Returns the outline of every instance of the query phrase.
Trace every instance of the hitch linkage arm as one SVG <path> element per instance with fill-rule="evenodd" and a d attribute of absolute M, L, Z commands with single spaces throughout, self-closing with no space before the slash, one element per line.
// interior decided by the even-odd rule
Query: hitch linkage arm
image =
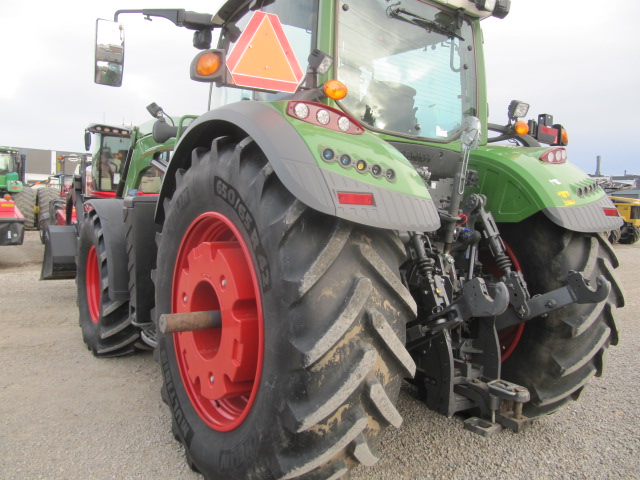
<path fill-rule="evenodd" d="M 512 303 L 515 309 L 509 309 L 496 318 L 496 329 L 500 330 L 557 310 L 573 303 L 584 304 L 601 302 L 607 298 L 611 290 L 611 285 L 604 276 L 600 275 L 596 278 L 596 289 L 592 289 L 588 280 L 579 272 L 571 271 L 567 279 L 567 285 L 541 295 L 535 296 L 516 305 Z M 507 285 L 510 289 L 517 286 L 507 280 Z M 519 274 L 519 272 L 512 272 L 512 274 Z"/>

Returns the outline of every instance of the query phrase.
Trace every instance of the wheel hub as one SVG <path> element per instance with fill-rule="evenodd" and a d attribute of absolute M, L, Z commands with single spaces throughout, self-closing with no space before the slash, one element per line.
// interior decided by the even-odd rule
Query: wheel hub
<path fill-rule="evenodd" d="M 240 425 L 250 410 L 256 393 L 262 364 L 262 316 L 258 284 L 249 252 L 240 234 L 229 219 L 217 213 L 211 212 L 197 218 L 188 229 L 179 250 L 174 277 L 172 311 L 176 313 L 221 310 L 222 327 L 174 334 L 174 341 L 178 363 L 183 382 L 193 406 L 204 421 L 216 430 L 227 431 Z"/>

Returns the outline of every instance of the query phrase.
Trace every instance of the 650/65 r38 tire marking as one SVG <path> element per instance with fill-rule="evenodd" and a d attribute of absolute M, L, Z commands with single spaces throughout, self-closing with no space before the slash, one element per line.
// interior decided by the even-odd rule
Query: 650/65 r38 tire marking
<path fill-rule="evenodd" d="M 218 310 L 222 311 L 222 328 L 159 336 L 158 354 L 164 376 L 163 397 L 172 410 L 174 435 L 184 444 L 188 464 L 208 479 L 339 478 L 359 463 L 370 465 L 378 461 L 377 445 L 382 431 L 389 425 L 399 426 L 402 420 L 395 407 L 402 379 L 415 373 L 415 365 L 404 346 L 406 322 L 415 318 L 416 304 L 400 278 L 399 267 L 408 259 L 405 248 L 395 233 L 356 225 L 312 210 L 295 199 L 282 184 L 260 148 L 250 137 L 220 137 L 212 141 L 211 149 L 195 148 L 188 169 L 176 171 L 176 188 L 164 202 L 165 221 L 158 239 L 157 270 L 152 274 L 156 285 L 156 320 L 162 313 Z"/>

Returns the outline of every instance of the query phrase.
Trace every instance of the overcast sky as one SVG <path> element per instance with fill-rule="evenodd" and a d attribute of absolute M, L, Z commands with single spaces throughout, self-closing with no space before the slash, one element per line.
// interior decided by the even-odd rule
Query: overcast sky
<path fill-rule="evenodd" d="M 216 0 L 183 2 L 152 0 L 96 2 L 84 0 L 36 1 L 0 0 L 0 145 L 57 150 L 82 151 L 84 127 L 91 122 L 129 123 L 138 124 L 151 119 L 144 107 L 155 100 L 170 115 L 199 114 L 206 110 L 208 86 L 189 80 L 189 66 L 196 51 L 191 45 L 192 32 L 175 26 L 162 18 L 148 22 L 138 15 L 120 16 L 126 31 L 126 62 L 124 84 L 120 89 L 93 84 L 93 54 L 96 17 L 111 19 L 117 9 L 170 8 L 181 2 L 181 8 L 213 14 L 222 2 Z M 640 36 L 636 34 L 640 3 L 633 0 L 513 0 L 510 14 L 503 20 L 491 18 L 483 21 L 491 122 L 506 123 L 506 110 L 510 100 L 517 99 L 531 103 L 529 118 L 536 118 L 539 113 L 551 113 L 569 132 L 569 159 L 589 173 L 594 173 L 597 154 L 603 157 L 603 174 L 640 173 L 635 143 L 640 102 Z"/>

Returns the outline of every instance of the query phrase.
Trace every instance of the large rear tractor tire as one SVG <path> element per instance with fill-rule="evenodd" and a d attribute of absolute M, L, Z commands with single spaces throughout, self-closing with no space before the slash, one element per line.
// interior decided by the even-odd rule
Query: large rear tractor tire
<path fill-rule="evenodd" d="M 154 273 L 157 313 L 221 310 L 222 325 L 218 328 L 159 336 L 158 355 L 164 378 L 163 397 L 172 410 L 174 436 L 184 444 L 188 464 L 209 479 L 340 478 L 357 464 L 373 465 L 378 459 L 377 445 L 379 436 L 388 425 L 399 426 L 402 420 L 395 406 L 403 378 L 414 374 L 415 365 L 404 347 L 405 323 L 415 317 L 416 305 L 399 278 L 399 266 L 406 260 L 405 248 L 394 233 L 363 227 L 315 212 L 296 200 L 280 182 L 261 150 L 250 138 L 236 139 L 225 137 L 214 140 L 210 149 L 195 149 L 190 169 L 177 171 L 175 192 L 165 203 L 165 221 L 159 240 L 157 269 Z"/>
<path fill-rule="evenodd" d="M 35 216 L 35 212 L 37 189 L 31 187 L 25 184 L 22 192 L 12 194 L 12 197 L 25 220 L 25 229 L 32 230 L 36 228 Z"/>
<path fill-rule="evenodd" d="M 619 243 L 624 244 L 633 244 L 637 243 L 640 238 L 640 227 L 636 227 L 628 223 L 623 226 L 621 230 L 620 238 L 619 239 Z"/>
<path fill-rule="evenodd" d="M 41 241 L 44 245 L 45 241 L 44 234 L 47 225 L 55 224 L 55 218 L 51 218 L 51 210 L 50 206 L 52 202 L 59 201 L 63 201 L 63 199 L 60 195 L 60 192 L 52 188 L 37 188 L 36 203 L 39 212 L 37 223 Z"/>
<path fill-rule="evenodd" d="M 131 323 L 128 312 L 128 302 L 110 298 L 108 286 L 108 263 L 105 240 L 101 227 L 100 219 L 95 210 L 90 210 L 87 215 L 80 231 L 76 262 L 77 271 L 76 280 L 78 296 L 79 321 L 82 331 L 83 339 L 89 350 L 97 357 L 113 357 L 136 352 L 135 344 L 139 339 L 139 331 Z"/>
<path fill-rule="evenodd" d="M 531 295 L 541 294 L 563 286 L 570 271 L 582 272 L 594 287 L 597 275 L 603 275 L 612 284 L 609 298 L 597 304 L 574 304 L 525 323 L 521 330 L 509 335 L 501 335 L 502 339 L 509 338 L 510 345 L 501 345 L 511 351 L 502 366 L 502 378 L 527 387 L 531 394 L 531 401 L 524 406 L 524 414 L 533 418 L 555 411 L 572 399 L 577 399 L 583 388 L 592 376 L 600 376 L 603 369 L 604 355 L 607 348 L 618 343 L 619 332 L 615 319 L 616 309 L 624 305 L 623 292 L 612 271 L 619 265 L 615 253 L 604 235 L 568 231 L 551 223 L 544 215 L 538 214 L 518 224 L 506 224 L 499 226 L 503 237 L 511 248 L 526 281 Z"/>

